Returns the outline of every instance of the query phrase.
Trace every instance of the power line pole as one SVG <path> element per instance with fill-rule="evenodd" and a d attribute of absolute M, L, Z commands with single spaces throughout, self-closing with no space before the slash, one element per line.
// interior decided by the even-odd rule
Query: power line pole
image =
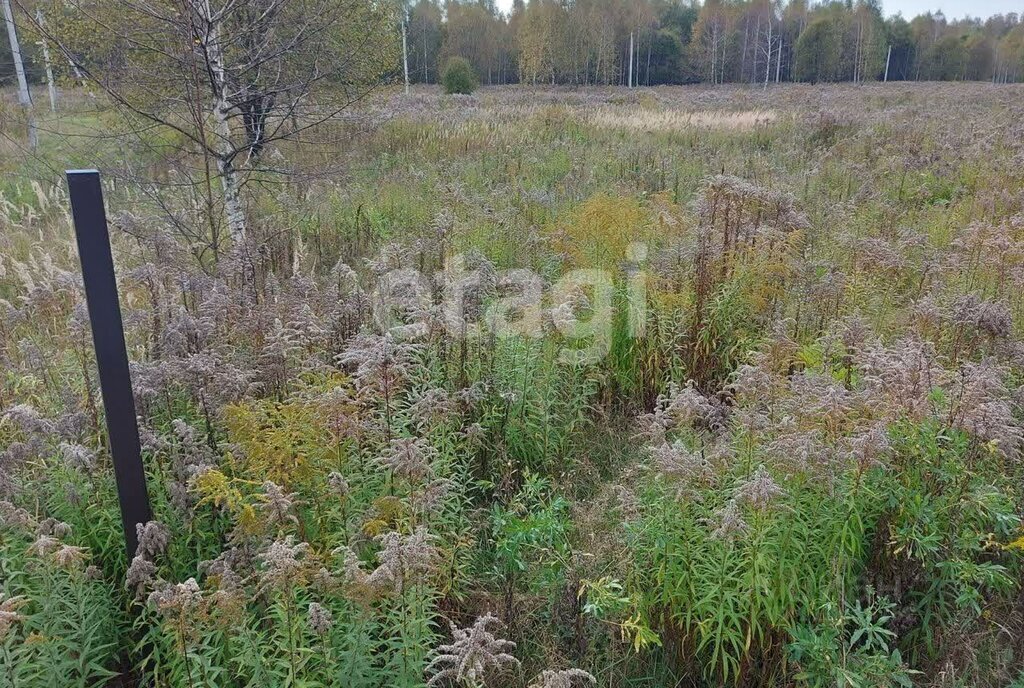
<path fill-rule="evenodd" d="M 19 103 L 26 113 L 28 123 L 30 147 L 35 148 L 38 142 L 36 128 L 32 110 L 32 102 L 24 68 L 24 64 L 10 0 L 0 0 L 2 3 L 8 36 L 18 84 L 18 95 Z"/>

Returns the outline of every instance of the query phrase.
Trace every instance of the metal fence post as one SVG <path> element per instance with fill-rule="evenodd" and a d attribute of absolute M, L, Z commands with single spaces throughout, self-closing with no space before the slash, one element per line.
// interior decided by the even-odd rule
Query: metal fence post
<path fill-rule="evenodd" d="M 125 537 L 128 560 L 133 559 L 137 546 L 136 524 L 150 522 L 151 515 L 141 451 L 121 314 L 99 174 L 97 170 L 68 170 L 67 180 L 96 358 Z"/>

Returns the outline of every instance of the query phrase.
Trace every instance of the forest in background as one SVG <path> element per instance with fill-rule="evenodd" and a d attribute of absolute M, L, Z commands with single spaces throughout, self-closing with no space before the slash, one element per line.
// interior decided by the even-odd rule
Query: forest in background
<path fill-rule="evenodd" d="M 703 3 L 669 0 L 515 0 L 511 12 L 502 14 L 492 0 L 470 1 L 406 0 L 407 4 L 394 8 L 395 39 L 406 33 L 408 79 L 413 83 L 437 83 L 446 61 L 457 56 L 469 60 L 482 84 L 641 85 L 706 83 L 830 82 L 884 80 L 966 80 L 1015 83 L 1024 78 L 1024 24 L 1017 13 L 982 18 L 947 19 L 940 11 L 907 19 L 899 15 L 886 18 L 878 1 L 809 3 L 805 0 L 709 0 Z M 24 25 L 26 69 L 32 82 L 46 81 L 41 43 L 30 25 Z M 14 70 L 8 41 L 0 41 L 0 85 L 14 85 Z M 394 58 L 392 78 L 402 81 L 404 64 L 400 54 Z"/>
<path fill-rule="evenodd" d="M 516 1 L 506 17 L 491 2 L 439 3 L 434 0 L 421 0 L 410 7 L 407 34 L 410 79 L 433 84 L 447 59 L 461 55 L 473 64 L 483 85 L 513 83 L 587 85 L 629 85 L 632 51 L 633 84 L 737 83 L 851 81 L 884 80 L 898 80 L 988 80 L 1013 83 L 1024 77 L 1024 25 L 1017 14 L 950 21 L 940 13 L 921 15 L 908 20 L 900 16 L 885 19 L 879 2 L 836 2 L 816 4 L 798 0 L 785 3 L 768 0 L 709 0 L 702 4 L 667 0 L 546 0 Z"/>

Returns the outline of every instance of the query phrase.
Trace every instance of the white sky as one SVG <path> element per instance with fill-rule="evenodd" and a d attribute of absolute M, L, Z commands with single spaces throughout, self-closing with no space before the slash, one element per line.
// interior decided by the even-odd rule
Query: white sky
<path fill-rule="evenodd" d="M 948 19 L 956 19 L 968 16 L 986 18 L 995 14 L 1004 14 L 1012 12 L 1024 15 L 1024 0 L 882 0 L 883 14 L 888 16 L 900 13 L 908 20 L 917 15 L 929 11 L 941 10 Z M 512 0 L 496 0 L 496 4 L 506 14 L 512 6 Z"/>
<path fill-rule="evenodd" d="M 957 19 L 966 16 L 986 18 L 996 14 L 1006 14 L 1012 12 L 1024 15 L 1024 0 L 882 0 L 883 13 L 887 16 L 901 13 L 908 20 L 917 15 L 930 11 L 941 10 L 948 19 Z"/>

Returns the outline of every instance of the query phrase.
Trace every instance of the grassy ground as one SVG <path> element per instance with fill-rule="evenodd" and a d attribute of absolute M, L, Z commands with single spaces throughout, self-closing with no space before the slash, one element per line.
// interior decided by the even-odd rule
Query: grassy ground
<path fill-rule="evenodd" d="M 1024 255 L 1024 87 L 979 84 L 558 90 L 484 89 L 470 97 L 384 93 L 266 156 L 288 174 L 252 174 L 244 190 L 251 224 L 250 273 L 230 250 L 210 250 L 201 190 L 182 184 L 203 165 L 153 129 L 124 134 L 124 122 L 83 95 L 69 94 L 66 110 L 40 117 L 41 147 L 27 152 L 17 111 L 4 106 L 0 187 L 0 357 L 4 361 L 0 430 L 0 610 L 0 686 L 46 685 L 54 666 L 82 686 L 117 677 L 159 686 L 421 685 L 440 673 L 438 684 L 565 687 L 551 671 L 578 667 L 603 686 L 722 685 L 1011 685 L 1021 671 L 1021 316 Z M 60 170 L 93 165 L 105 174 L 154 514 L 140 558 L 125 561 Z M 528 269 L 545 295 L 526 334 L 501 337 L 484 314 L 522 285 Z M 420 304 L 394 291 L 404 322 L 423 323 L 412 342 L 382 336 L 378 305 L 400 267 L 422 272 Z M 513 662 L 479 631 L 447 653 L 436 650 L 489 611 L 501 621 L 486 628 L 516 643 Z M 453 327 L 441 307 L 460 278 L 473 316 Z M 564 279 L 578 269 L 602 269 L 608 285 L 573 289 Z M 603 293 L 613 312 L 596 336 L 575 337 L 574 322 L 600 320 Z M 445 654 L 479 659 L 479 676 L 448 665 Z M 638 306 L 647 314 L 639 337 L 625 314 Z M 596 350 L 584 363 L 565 353 Z"/>

